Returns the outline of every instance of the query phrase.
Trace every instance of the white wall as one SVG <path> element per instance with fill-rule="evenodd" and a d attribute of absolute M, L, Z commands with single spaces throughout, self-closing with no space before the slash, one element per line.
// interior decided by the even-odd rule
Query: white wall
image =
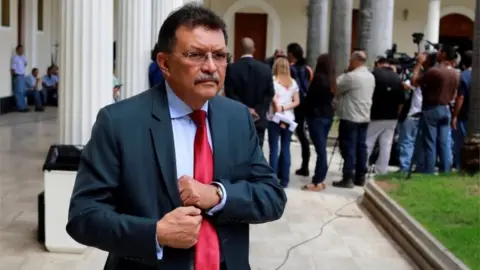
<path fill-rule="evenodd" d="M 17 39 L 18 33 L 17 29 L 18 23 L 17 14 L 18 14 L 17 10 L 18 4 L 17 0 L 10 0 L 10 27 L 6 28 L 0 26 L 0 88 L 0 98 L 11 95 L 11 91 L 12 87 L 11 85 L 10 64 L 10 60 L 15 48 L 17 44 Z"/>
<path fill-rule="evenodd" d="M 52 18 L 56 18 L 52 14 L 52 0 L 44 0 L 44 28 L 42 32 L 37 31 L 37 67 L 41 76 L 45 74 L 47 69 L 51 64 L 51 56 L 53 51 L 52 42 L 52 28 L 51 30 L 52 22 Z M 29 0 L 27 1 L 33 1 Z"/>
<path fill-rule="evenodd" d="M 11 26 L 7 28 L 0 26 L 0 98 L 12 95 L 11 75 L 10 72 L 10 60 L 18 43 L 18 0 L 10 0 L 10 18 Z M 36 31 L 37 50 L 36 53 L 37 63 L 36 67 L 39 68 L 41 76 L 45 73 L 48 66 L 50 65 L 51 59 L 52 46 L 51 45 L 52 41 L 51 32 L 52 18 L 56 18 L 52 14 L 52 0 L 44 0 L 44 29 L 42 32 Z M 28 73 L 32 67 L 31 67 L 29 64 L 28 69 Z M 35 0 L 23 0 L 26 1 L 37 1 Z"/>

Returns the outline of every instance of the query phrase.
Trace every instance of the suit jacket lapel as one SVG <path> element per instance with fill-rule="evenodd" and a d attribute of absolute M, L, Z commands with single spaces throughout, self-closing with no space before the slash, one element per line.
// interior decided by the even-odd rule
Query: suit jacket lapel
<path fill-rule="evenodd" d="M 152 140 L 155 150 L 157 161 L 161 171 L 165 185 L 171 201 L 174 207 L 182 205 L 179 193 L 176 172 L 176 161 L 175 154 L 173 133 L 165 85 L 164 83 L 157 86 L 154 92 L 152 102 L 152 117 L 150 129 Z"/>
<path fill-rule="evenodd" d="M 217 101 L 218 101 L 219 97 L 213 97 L 209 102 L 209 109 L 208 117 L 212 140 L 214 160 L 214 178 L 218 178 L 223 176 L 227 172 L 226 159 L 227 161 L 229 156 L 228 151 L 228 126 L 227 119 L 223 117 L 221 109 Z"/>

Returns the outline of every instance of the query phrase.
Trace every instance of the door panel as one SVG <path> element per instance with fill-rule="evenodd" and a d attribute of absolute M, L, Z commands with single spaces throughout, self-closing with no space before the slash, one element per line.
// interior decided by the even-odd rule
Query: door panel
<path fill-rule="evenodd" d="M 238 60 L 242 54 L 241 45 L 241 40 L 246 37 L 252 38 L 255 43 L 255 47 L 254 58 L 261 61 L 265 60 L 266 52 L 266 45 L 268 18 L 268 14 L 254 13 L 235 13 L 235 32 L 234 55 L 234 61 Z"/>

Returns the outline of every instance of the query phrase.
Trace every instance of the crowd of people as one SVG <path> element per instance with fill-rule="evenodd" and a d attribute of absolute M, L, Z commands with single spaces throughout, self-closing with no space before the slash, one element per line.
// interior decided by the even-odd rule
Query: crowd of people
<path fill-rule="evenodd" d="M 35 111 L 39 112 L 44 111 L 44 105 L 54 105 L 58 104 L 58 67 L 54 65 L 49 66 L 45 75 L 40 77 L 39 72 L 39 68 L 34 67 L 29 74 L 26 69 L 27 67 L 27 60 L 24 54 L 23 47 L 22 45 L 18 45 L 15 50 L 15 54 L 11 58 L 10 68 L 12 77 L 12 92 L 15 99 L 15 107 L 18 112 L 29 112 L 28 103 L 30 97 L 35 107 Z"/>
<path fill-rule="evenodd" d="M 332 186 L 350 188 L 364 185 L 370 164 L 377 175 L 388 173 L 391 157 L 399 160 L 399 171 L 406 173 L 410 171 L 431 174 L 437 171 L 446 172 L 461 166 L 461 147 L 466 134 L 466 125 L 468 114 L 468 95 L 471 78 L 471 52 L 466 52 L 462 58 L 462 64 L 457 63 L 457 54 L 454 47 L 445 45 L 435 52 L 426 52 L 418 54 L 416 65 L 407 77 L 397 74 L 397 63 L 384 57 L 377 57 L 373 70 L 366 66 L 368 56 L 361 49 L 352 53 L 349 65 L 339 77 L 333 60 L 328 54 L 319 55 L 314 70 L 307 65 L 300 45 L 296 43 L 288 44 L 286 54 L 279 49 L 263 63 L 253 58 L 255 46 L 251 38 L 244 38 L 242 42 L 243 54 L 237 62 L 228 65 L 225 86 L 225 95 L 248 106 L 255 121 L 261 147 L 267 130 L 268 134 L 269 163 L 277 173 L 282 186 L 288 187 L 291 161 L 290 146 L 292 134 L 296 133 L 301 146 L 302 165 L 295 173 L 301 176 L 309 177 L 310 144 L 305 133 L 307 129 L 317 154 L 317 158 L 311 182 L 303 187 L 304 190 L 322 190 L 326 187 L 324 183 L 328 170 L 327 140 L 335 116 L 340 120 L 338 141 L 340 152 L 344 161 L 341 181 L 334 182 Z"/>

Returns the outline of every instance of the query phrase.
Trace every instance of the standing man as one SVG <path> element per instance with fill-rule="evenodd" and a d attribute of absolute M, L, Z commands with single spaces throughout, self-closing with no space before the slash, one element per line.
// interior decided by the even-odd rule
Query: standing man
<path fill-rule="evenodd" d="M 341 181 L 333 183 L 333 186 L 343 188 L 353 188 L 354 185 L 363 186 L 365 182 L 365 178 L 367 171 L 367 154 L 366 137 L 368 125 L 370 121 L 370 115 L 372 103 L 372 98 L 375 86 L 375 78 L 365 65 L 367 58 L 365 52 L 361 51 L 355 51 L 351 57 L 348 72 L 339 79 L 337 93 L 338 104 L 337 114 L 340 119 L 339 134 L 340 149 L 344 162 L 342 173 L 343 177 Z"/>
<path fill-rule="evenodd" d="M 452 121 L 452 132 L 454 132 L 454 154 L 456 162 L 457 170 L 461 170 L 461 151 L 467 132 L 468 115 L 470 106 L 469 105 L 469 100 L 472 75 L 472 51 L 467 51 L 462 58 L 465 70 L 460 74 L 460 85 L 456 97 L 455 104 L 453 112 Z"/>
<path fill-rule="evenodd" d="M 379 155 L 376 161 L 375 168 L 376 174 L 386 174 L 388 170 L 393 140 L 398 119 L 405 100 L 405 94 L 402 80 L 392 68 L 386 58 L 382 57 L 376 61 L 376 67 L 372 73 L 375 79 L 375 86 L 372 101 L 371 113 L 370 114 L 371 121 L 368 125 L 366 139 L 368 157 L 367 160 L 369 160 L 377 140 L 379 147 Z"/>
<path fill-rule="evenodd" d="M 228 59 L 226 26 L 223 20 L 210 10 L 193 2 L 170 14 L 164 22 L 159 32 L 157 61 L 164 74 L 165 82 L 134 97 L 101 109 L 92 131 L 91 139 L 83 150 L 71 201 L 67 232 L 80 243 L 110 252 L 104 269 L 167 270 L 249 270 L 249 224 L 274 221 L 282 216 L 287 199 L 272 169 L 267 163 L 260 148 L 251 113 L 246 106 L 216 94 L 223 84 Z"/>
<path fill-rule="evenodd" d="M 406 173 L 410 170 L 412 159 L 415 166 L 415 171 L 423 171 L 424 165 L 424 154 L 422 144 L 421 134 L 419 128 L 419 120 L 421 116 L 423 99 L 422 91 L 419 86 L 414 87 L 410 85 L 410 81 L 408 81 L 408 86 L 412 88 L 408 94 L 409 96 L 404 104 L 399 120 L 400 130 L 399 128 L 398 146 L 399 158 L 400 172 Z M 421 73 L 425 72 L 436 65 L 436 53 L 429 53 L 423 52 L 426 56 L 426 60 L 422 66 Z"/>
<path fill-rule="evenodd" d="M 286 57 L 286 55 L 283 50 L 279 49 L 276 49 L 273 55 L 274 56 L 269 57 L 265 60 L 265 64 L 266 64 L 271 68 L 269 69 L 273 69 L 273 65 L 277 58 L 278 59 L 280 57 Z"/>
<path fill-rule="evenodd" d="M 265 133 L 268 123 L 266 116 L 268 110 L 274 95 L 274 90 L 272 73 L 268 66 L 252 57 L 255 49 L 253 40 L 249 38 L 243 38 L 241 42 L 243 54 L 237 62 L 229 65 L 227 74 L 226 75 L 224 92 L 226 97 L 239 101 L 248 107 L 255 122 L 255 126 L 261 148 L 263 148 Z"/>
<path fill-rule="evenodd" d="M 423 96 L 422 103 L 422 115 L 420 119 L 419 127 L 422 133 L 422 144 L 424 151 L 424 167 L 422 172 L 426 174 L 435 174 L 437 157 L 439 157 L 440 164 L 439 169 L 440 172 L 450 172 L 452 163 L 452 152 L 450 131 L 451 121 L 451 114 L 449 104 L 454 98 L 457 89 L 459 85 L 459 77 L 456 71 L 450 67 L 451 63 L 456 57 L 456 52 L 454 48 L 450 46 L 443 46 L 437 55 L 437 59 L 441 64 L 437 67 L 432 67 L 423 74 L 419 74 L 422 66 L 426 60 L 426 54 L 419 54 L 412 79 L 412 84 L 421 87 Z M 437 148 L 439 152 L 437 155 Z"/>
<path fill-rule="evenodd" d="M 16 55 L 12 56 L 11 63 L 11 72 L 13 79 L 13 93 L 15 97 L 17 110 L 20 112 L 28 112 L 29 110 L 26 103 L 25 99 L 26 93 L 25 78 L 25 74 L 27 63 L 26 59 L 23 53 L 23 46 L 19 44 L 16 48 Z"/>

